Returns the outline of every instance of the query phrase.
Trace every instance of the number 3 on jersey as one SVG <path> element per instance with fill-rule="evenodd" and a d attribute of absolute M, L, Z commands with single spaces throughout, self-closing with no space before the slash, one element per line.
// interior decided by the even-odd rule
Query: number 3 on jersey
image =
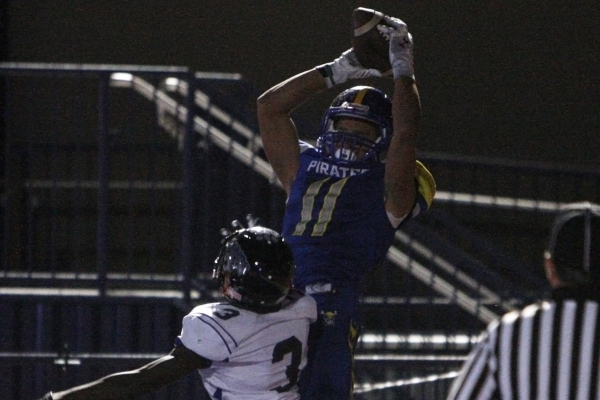
<path fill-rule="evenodd" d="M 337 199 L 348 179 L 344 178 L 332 184 L 326 186 L 321 190 L 325 183 L 326 183 L 332 178 L 325 179 L 311 183 L 302 199 L 301 221 L 297 224 L 293 233 L 294 236 L 300 236 L 304 234 L 308 223 L 312 220 L 313 211 L 315 203 L 315 198 L 321 193 L 325 193 L 323 201 L 322 207 L 319 213 L 318 219 L 312 230 L 311 236 L 323 236 L 331 219 L 336 203 Z"/>
<path fill-rule="evenodd" d="M 295 386 L 298 380 L 300 369 L 299 368 L 302 358 L 302 342 L 294 336 L 292 336 L 276 344 L 273 350 L 272 359 L 272 363 L 281 362 L 286 354 L 291 353 L 291 361 L 286 370 L 286 375 L 289 381 L 286 385 L 283 385 L 273 389 L 279 393 L 288 391 Z"/>

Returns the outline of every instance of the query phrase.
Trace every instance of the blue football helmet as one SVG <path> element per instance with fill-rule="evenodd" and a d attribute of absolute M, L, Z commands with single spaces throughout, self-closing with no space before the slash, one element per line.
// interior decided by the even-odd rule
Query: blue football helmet
<path fill-rule="evenodd" d="M 214 263 L 213 277 L 219 280 L 224 290 L 224 295 L 231 304 L 260 313 L 277 311 L 292 287 L 292 280 L 295 266 L 291 249 L 285 240 L 275 231 L 261 226 L 255 226 L 250 228 L 237 230 L 223 239 L 220 252 Z"/>
<path fill-rule="evenodd" d="M 348 89 L 339 94 L 333 101 L 324 116 L 319 131 L 319 136 L 317 140 L 317 147 L 325 158 L 335 159 L 337 163 L 350 165 L 354 167 L 367 166 L 384 161 L 387 153 L 393 132 L 392 115 L 392 104 L 390 98 L 380 90 L 369 86 L 357 86 Z M 379 137 L 374 141 L 355 133 L 336 130 L 336 121 L 343 117 L 353 118 L 366 121 L 375 125 L 378 129 Z M 356 159 L 355 155 L 359 148 L 366 150 L 366 154 L 360 159 Z"/>

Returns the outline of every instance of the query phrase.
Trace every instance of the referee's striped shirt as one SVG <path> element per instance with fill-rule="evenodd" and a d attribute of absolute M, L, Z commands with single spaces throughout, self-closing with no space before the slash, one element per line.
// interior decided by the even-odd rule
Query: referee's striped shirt
<path fill-rule="evenodd" d="M 489 399 L 520 400 L 536 399 L 579 400 L 600 400 L 600 324 L 598 320 L 598 301 L 579 301 L 566 299 L 561 301 L 546 301 L 528 306 L 522 310 L 511 312 L 503 316 L 501 320 L 490 323 L 483 339 L 474 349 L 450 389 L 448 399 L 456 400 L 471 399 Z"/>

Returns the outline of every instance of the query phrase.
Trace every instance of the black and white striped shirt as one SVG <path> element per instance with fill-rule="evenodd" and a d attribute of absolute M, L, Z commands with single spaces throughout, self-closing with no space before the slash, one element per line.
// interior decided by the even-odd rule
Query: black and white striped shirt
<path fill-rule="evenodd" d="M 579 400 L 600 399 L 600 324 L 598 320 L 599 304 L 597 300 L 576 300 L 564 299 L 546 301 L 528 306 L 522 310 L 511 312 L 503 316 L 501 320 L 490 323 L 482 340 L 472 352 L 450 389 L 448 400 L 485 399 L 521 400 L 536 399 Z"/>

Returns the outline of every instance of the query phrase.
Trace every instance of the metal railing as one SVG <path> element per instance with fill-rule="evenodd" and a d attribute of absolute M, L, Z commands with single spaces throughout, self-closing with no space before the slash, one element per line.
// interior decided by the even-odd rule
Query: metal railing
<path fill-rule="evenodd" d="M 81 247 L 86 246 L 93 255 L 96 276 L 93 281 L 101 296 L 106 293 L 113 260 L 110 250 L 110 239 L 115 233 L 110 226 L 113 190 L 150 190 L 155 191 L 174 190 L 180 192 L 180 221 L 176 223 L 180 243 L 177 269 L 169 272 L 184 277 L 180 281 L 185 300 L 189 300 L 192 256 L 191 230 L 194 218 L 193 179 L 194 160 L 192 131 L 193 115 L 181 114 L 182 136 L 181 169 L 177 180 L 164 182 L 158 179 L 116 181 L 111 176 L 111 153 L 115 151 L 112 128 L 115 100 L 110 90 L 112 76 L 116 73 L 135 73 L 155 79 L 174 76 L 194 84 L 194 74 L 184 67 L 92 64 L 0 63 L 0 74 L 6 81 L 3 135 L 4 149 L 2 200 L 3 233 L 2 238 L 2 279 L 8 278 L 10 272 L 17 271 L 30 274 L 41 270 L 53 273 L 52 281 L 58 283 L 61 271 L 65 268 L 88 273 Z M 95 239 L 95 244 L 82 243 L 83 224 L 88 224 L 86 214 L 91 212 L 96 231 L 87 236 Z M 64 248 L 64 229 L 76 229 L 70 239 L 74 241 L 65 259 L 56 253 L 61 244 Z M 39 232 L 43 217 L 36 210 L 45 199 L 48 204 L 49 219 L 45 227 L 51 232 Z M 83 191 L 94 190 L 96 199 L 94 205 Z M 49 243 L 35 247 L 40 235 L 46 236 Z M 92 106 L 89 93 L 95 93 L 96 101 Z M 194 100 L 191 95 L 183 103 L 191 105 Z M 41 255 L 36 253 L 42 246 L 46 254 Z M 151 145 L 155 138 L 142 140 Z M 94 107 L 94 111 L 87 110 L 85 105 Z M 78 158 L 75 162 L 68 157 Z"/>

